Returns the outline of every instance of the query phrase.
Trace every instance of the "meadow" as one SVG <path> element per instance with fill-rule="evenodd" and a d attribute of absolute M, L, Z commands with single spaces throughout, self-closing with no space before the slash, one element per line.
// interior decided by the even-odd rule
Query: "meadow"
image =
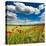
<path fill-rule="evenodd" d="M 32 43 L 40 43 L 44 42 L 45 38 L 45 35 L 44 24 L 40 24 L 36 25 L 24 25 L 26 26 L 22 25 L 7 25 L 6 36 L 6 44 L 19 44 Z"/>

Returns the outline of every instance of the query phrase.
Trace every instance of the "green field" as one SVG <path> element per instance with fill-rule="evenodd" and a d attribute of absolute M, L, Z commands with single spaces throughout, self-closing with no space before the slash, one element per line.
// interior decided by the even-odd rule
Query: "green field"
<path fill-rule="evenodd" d="M 7 25 L 7 29 L 6 34 L 7 38 L 6 36 L 6 42 L 7 40 L 6 44 L 19 44 L 32 43 L 40 43 L 44 42 L 45 38 L 44 36 L 45 34 L 44 28 L 44 24 L 39 24 L 41 25 L 32 25 L 28 26 L 30 25 L 24 26 L 25 25 L 21 26 L 17 25 L 19 26 L 13 25 Z"/>

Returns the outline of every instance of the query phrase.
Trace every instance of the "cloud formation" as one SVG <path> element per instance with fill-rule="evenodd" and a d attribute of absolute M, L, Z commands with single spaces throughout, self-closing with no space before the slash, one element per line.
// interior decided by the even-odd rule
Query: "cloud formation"
<path fill-rule="evenodd" d="M 16 9 L 14 5 L 7 5 L 6 8 L 8 10 L 15 10 Z"/>
<path fill-rule="evenodd" d="M 15 14 L 11 12 L 7 11 L 7 24 L 11 24 L 15 25 L 13 24 L 19 25 L 23 25 L 30 24 L 31 20 L 23 20 L 17 19 L 16 14 Z M 28 23 L 27 24 L 27 22 L 28 22 Z"/>
<path fill-rule="evenodd" d="M 28 16 L 28 14 L 32 14 L 35 13 L 36 15 L 40 13 L 40 10 L 37 8 L 35 8 L 31 6 L 27 6 L 23 3 L 13 3 L 17 6 L 9 5 L 7 5 L 7 9 L 9 10 L 13 10 L 17 12 L 26 13 Z"/>
<path fill-rule="evenodd" d="M 42 19 L 39 20 L 44 23 L 45 21 L 45 12 L 44 12 L 40 15 L 42 16 L 38 16 Z"/>
<path fill-rule="evenodd" d="M 39 7 L 37 8 L 35 8 L 31 6 L 27 6 L 23 3 L 15 2 L 17 3 L 13 3 L 17 6 L 11 5 L 7 5 L 7 9 L 9 10 L 13 10 L 17 12 L 27 13 L 25 14 L 29 15 L 27 14 L 31 14 L 35 13 L 36 15 L 40 13 L 40 9 L 41 10 L 45 8 L 45 5 L 43 4 L 39 5 Z"/>
<path fill-rule="evenodd" d="M 17 18 L 15 13 L 14 13 L 7 11 L 7 19 L 8 21 L 12 21 Z"/>
<path fill-rule="evenodd" d="M 39 5 L 38 9 L 39 7 L 39 10 L 41 10 L 45 8 L 45 6 L 46 5 L 43 4 Z"/>
<path fill-rule="evenodd" d="M 41 11 L 37 8 L 35 8 L 31 6 L 26 6 L 25 4 L 21 3 L 15 3 L 16 7 L 16 10 L 29 14 L 36 13 L 34 14 L 39 14 L 40 12 Z"/>
<path fill-rule="evenodd" d="M 23 20 L 18 20 L 15 13 L 14 13 L 7 11 L 7 24 L 14 24 L 19 25 L 20 24 L 24 24 L 26 22 Z"/>
<path fill-rule="evenodd" d="M 38 8 L 35 8 L 31 6 L 27 6 L 23 3 L 15 3 L 16 6 L 11 5 L 7 5 L 7 9 L 10 10 L 16 10 L 14 11 L 24 13 L 28 15 L 29 14 L 33 14 L 34 12 L 37 16 L 39 14 L 41 9 L 40 8 L 43 7 L 39 5 L 39 10 Z M 40 19 L 41 17 L 40 22 L 36 22 L 31 20 L 18 20 L 16 16 L 17 16 L 16 13 L 14 13 L 7 11 L 7 20 L 8 24 L 14 24 L 19 25 L 20 23 L 20 25 L 33 24 L 43 23 L 44 21 L 44 12 L 40 17 L 39 15 Z M 42 8 L 42 9 L 43 9 L 44 8 Z"/>

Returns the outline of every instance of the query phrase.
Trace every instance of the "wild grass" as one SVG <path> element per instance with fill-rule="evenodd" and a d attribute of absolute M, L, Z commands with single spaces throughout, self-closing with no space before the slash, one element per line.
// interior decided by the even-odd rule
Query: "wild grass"
<path fill-rule="evenodd" d="M 45 36 L 44 25 L 43 24 L 41 25 L 29 26 L 12 26 L 14 25 L 11 26 L 7 25 L 7 34 L 6 32 L 7 36 L 7 44 L 19 44 L 32 43 L 39 43 L 44 42 L 45 38 Z"/>

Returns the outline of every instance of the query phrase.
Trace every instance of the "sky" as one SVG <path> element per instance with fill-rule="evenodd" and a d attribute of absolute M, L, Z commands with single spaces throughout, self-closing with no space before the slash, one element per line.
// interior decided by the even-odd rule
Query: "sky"
<path fill-rule="evenodd" d="M 18 24 L 23 25 L 34 24 L 45 23 L 45 8 L 44 3 L 38 3 L 26 2 L 17 2 L 11 1 L 7 1 L 6 4 L 6 11 L 7 15 L 6 13 L 7 17 L 7 23 L 9 24 L 13 24 L 17 25 L 15 24 L 20 25 Z"/>

